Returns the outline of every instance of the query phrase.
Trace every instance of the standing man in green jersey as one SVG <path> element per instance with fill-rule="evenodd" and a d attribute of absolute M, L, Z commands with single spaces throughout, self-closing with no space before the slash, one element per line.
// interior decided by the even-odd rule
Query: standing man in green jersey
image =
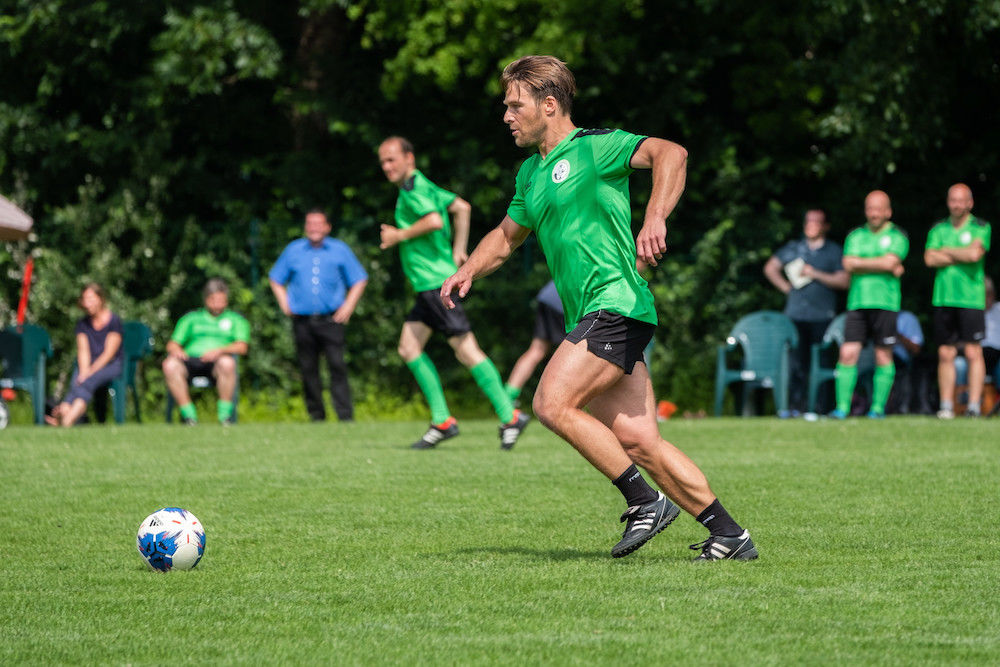
<path fill-rule="evenodd" d="M 620 519 L 627 523 L 622 539 L 611 549 L 612 557 L 622 557 L 636 550 L 675 519 L 681 506 L 709 529 L 709 538 L 691 547 L 700 552 L 695 560 L 752 559 L 758 554 L 748 532 L 737 524 L 717 499 L 700 469 L 682 452 L 659 436 L 651 380 L 641 356 L 658 323 L 651 293 L 636 269 L 636 257 L 655 266 L 665 251 L 666 220 L 684 190 L 687 152 L 674 142 L 614 130 L 586 130 L 576 127 L 569 114 L 577 85 L 566 64 L 551 56 L 526 56 L 506 66 L 501 79 L 506 111 L 503 117 L 517 145 L 539 151 L 523 163 L 516 177 L 514 197 L 502 222 L 482 240 L 467 262 L 441 286 L 441 300 L 450 308 L 469 291 L 474 280 L 493 272 L 533 230 L 544 252 L 564 308 L 568 335 L 552 356 L 541 377 L 533 400 L 534 413 L 545 425 L 569 442 L 622 492 L 628 508 Z M 653 187 L 640 234 L 633 240 L 628 179 L 633 169 L 652 169 Z M 637 465 L 646 470 L 663 492 L 648 485 Z"/>
<path fill-rule="evenodd" d="M 909 251 L 909 242 L 905 233 L 891 222 L 892 211 L 889 197 L 884 191 L 876 190 L 867 195 L 865 201 L 866 225 L 853 230 L 845 239 L 843 267 L 851 276 L 843 344 L 840 348 L 836 379 L 836 408 L 829 416 L 843 420 L 849 414 L 851 401 L 857 381 L 857 363 L 864 343 L 871 338 L 874 342 L 876 366 L 873 379 L 873 396 L 868 418 L 882 418 L 895 376 L 892 349 L 897 340 L 897 319 L 901 304 L 900 277 L 904 271 L 902 263 Z"/>
<path fill-rule="evenodd" d="M 448 408 L 438 374 L 424 348 L 434 330 L 444 334 L 458 359 L 469 370 L 477 384 L 487 396 L 501 422 L 499 429 L 502 449 L 511 449 L 529 421 L 529 416 L 514 408 L 495 365 L 480 348 L 464 311 L 460 305 L 454 310 L 446 310 L 437 294 L 442 284 L 466 260 L 471 208 L 467 201 L 433 183 L 415 167 L 415 156 L 412 144 L 402 137 L 392 136 L 383 141 L 378 150 L 380 164 L 387 179 L 400 188 L 395 211 L 395 225 L 381 224 L 381 250 L 399 245 L 404 274 L 416 293 L 416 301 L 403 326 L 397 351 L 413 374 L 430 407 L 431 426 L 421 439 L 411 445 L 416 449 L 429 449 L 459 434 L 457 423 Z"/>
<path fill-rule="evenodd" d="M 218 392 L 217 415 L 222 424 L 232 422 L 237 374 L 236 355 L 245 355 L 248 350 L 250 328 L 247 319 L 228 309 L 228 287 L 222 279 L 214 278 L 207 282 L 203 291 L 205 307 L 188 313 L 179 320 L 166 346 L 167 356 L 162 365 L 167 386 L 179 408 L 182 420 L 188 424 L 197 424 L 197 412 L 191 400 L 188 385 L 189 378 L 195 376 L 210 376 L 214 378 Z"/>
<path fill-rule="evenodd" d="M 981 343 L 985 335 L 985 301 L 984 256 L 990 247 L 991 225 L 970 214 L 974 204 L 971 190 L 966 184 L 958 183 L 949 188 L 947 196 L 948 217 L 936 224 L 928 235 L 924 257 L 926 266 L 937 269 L 932 296 L 935 338 L 938 343 L 938 377 L 940 401 L 939 418 L 950 419 L 954 417 L 955 371 L 954 364 L 959 345 L 964 345 L 964 355 L 968 363 L 968 416 L 979 417 L 985 374 L 985 366 Z"/>

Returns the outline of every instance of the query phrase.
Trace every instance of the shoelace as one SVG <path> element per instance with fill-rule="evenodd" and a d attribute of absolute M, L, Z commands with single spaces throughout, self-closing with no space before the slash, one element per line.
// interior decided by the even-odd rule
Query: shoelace
<path fill-rule="evenodd" d="M 689 545 L 689 549 L 693 550 L 705 552 L 709 549 L 712 542 L 714 538 L 710 537 L 705 540 L 699 543 Z"/>

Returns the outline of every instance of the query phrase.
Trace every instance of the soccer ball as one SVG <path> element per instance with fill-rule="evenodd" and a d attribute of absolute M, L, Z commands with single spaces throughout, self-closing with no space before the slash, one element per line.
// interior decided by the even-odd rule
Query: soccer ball
<path fill-rule="evenodd" d="M 193 514 L 183 509 L 175 507 L 167 507 L 150 514 L 140 525 L 137 536 L 137 548 L 148 565 L 154 570 L 163 571 L 174 569 L 188 570 L 196 566 L 204 552 L 206 536 L 203 526 Z"/>

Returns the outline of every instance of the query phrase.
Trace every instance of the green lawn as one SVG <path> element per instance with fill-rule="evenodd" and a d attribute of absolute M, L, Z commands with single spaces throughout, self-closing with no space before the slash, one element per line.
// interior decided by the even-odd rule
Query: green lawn
<path fill-rule="evenodd" d="M 513 452 L 500 452 L 493 422 L 464 421 L 463 436 L 427 453 L 405 448 L 423 430 L 423 423 L 387 423 L 203 426 L 127 425 L 58 430 L 21 426 L 0 431 L 0 664 L 45 663 L 470 664 L 584 664 L 995 663 L 1000 652 L 1000 500 L 1000 420 L 941 423 L 926 417 L 815 423 L 728 419 L 667 422 L 662 431 L 701 465 L 728 509 L 751 530 L 762 557 L 753 563 L 690 564 L 687 545 L 702 540 L 706 531 L 685 515 L 645 547 L 623 560 L 610 559 L 623 503 L 615 488 L 552 434 L 533 423 Z M 145 515 L 166 504 L 193 510 L 207 528 L 206 555 L 194 571 L 162 574 L 147 570 L 135 548 L 135 531 Z"/>

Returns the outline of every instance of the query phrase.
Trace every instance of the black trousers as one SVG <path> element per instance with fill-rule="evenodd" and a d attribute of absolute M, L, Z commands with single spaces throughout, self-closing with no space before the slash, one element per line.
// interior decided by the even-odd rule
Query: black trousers
<path fill-rule="evenodd" d="M 811 361 L 811 348 L 813 344 L 822 342 L 823 337 L 830 321 L 797 321 L 793 321 L 799 336 L 799 345 L 791 353 L 789 404 L 789 408 L 801 412 L 807 411 L 809 379 L 809 373 Z M 821 413 L 828 411 L 830 401 L 827 387 L 825 383 L 820 389 L 817 399 L 817 411 Z"/>
<path fill-rule="evenodd" d="M 342 421 L 353 419 L 353 407 L 344 356 L 345 326 L 333 321 L 331 315 L 317 316 L 293 316 L 293 335 L 303 383 L 306 408 L 312 421 L 321 421 L 326 419 L 320 375 L 319 359 L 321 350 L 326 359 L 330 375 L 330 387 L 332 402 L 338 418 Z"/>

